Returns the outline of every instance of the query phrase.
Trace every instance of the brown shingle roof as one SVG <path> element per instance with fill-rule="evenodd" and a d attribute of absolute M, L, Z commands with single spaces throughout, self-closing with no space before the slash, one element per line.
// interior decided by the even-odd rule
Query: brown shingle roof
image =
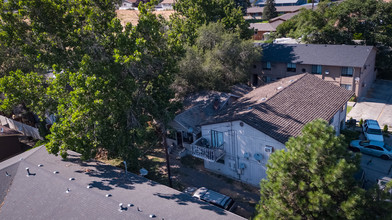
<path fill-rule="evenodd" d="M 288 77 L 278 81 L 256 89 L 236 101 L 231 107 L 224 111 L 212 120 L 208 122 L 209 124 L 230 121 L 241 120 L 271 137 L 284 144 L 290 137 L 299 135 L 304 125 L 309 122 L 316 119 L 321 118 L 328 121 L 342 108 L 354 93 L 310 74 L 295 75 L 297 76 Z"/>

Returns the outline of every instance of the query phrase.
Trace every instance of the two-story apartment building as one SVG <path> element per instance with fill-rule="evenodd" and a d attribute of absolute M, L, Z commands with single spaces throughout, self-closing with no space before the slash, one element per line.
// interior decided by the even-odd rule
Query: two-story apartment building
<path fill-rule="evenodd" d="M 320 78 L 331 82 L 348 90 L 354 91 L 357 96 L 364 96 L 376 77 L 375 60 L 376 62 L 376 49 L 372 46 L 346 45 L 301 44 L 256 44 L 263 48 L 263 55 L 261 61 L 254 64 L 252 71 L 251 82 L 253 86 L 257 86 L 275 81 L 285 77 L 291 76 L 303 73 L 310 73 Z"/>
<path fill-rule="evenodd" d="M 258 88 L 238 99 L 214 116 L 210 118 L 200 125 L 201 137 L 192 143 L 189 150 L 191 155 L 203 159 L 205 168 L 212 171 L 246 183 L 258 186 L 261 179 L 266 178 L 266 170 L 269 157 L 274 151 L 286 149 L 285 144 L 290 137 L 299 136 L 305 124 L 319 118 L 326 120 L 338 133 L 345 122 L 347 102 L 354 93 L 310 74 L 301 74 L 282 79 Z"/>

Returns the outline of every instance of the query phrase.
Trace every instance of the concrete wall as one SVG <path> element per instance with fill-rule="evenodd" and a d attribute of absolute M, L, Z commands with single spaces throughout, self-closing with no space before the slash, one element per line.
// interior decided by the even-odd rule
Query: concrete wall
<path fill-rule="evenodd" d="M 216 162 L 211 162 L 205 161 L 204 165 L 206 169 L 210 170 L 255 186 L 259 186 L 260 181 L 262 178 L 266 178 L 266 165 L 269 158 L 270 154 L 265 151 L 265 146 L 272 146 L 275 152 L 277 150 L 285 149 L 285 145 L 279 142 L 256 129 L 245 123 L 240 121 L 235 121 L 233 122 L 228 122 L 202 126 L 202 136 L 209 141 L 211 140 L 210 132 L 213 130 L 223 132 L 224 136 L 224 149 L 226 153 L 224 157 L 224 161 Z M 253 156 L 257 153 L 261 154 L 264 158 L 258 162 Z M 244 170 L 239 169 L 241 163 L 245 165 Z M 250 158 L 245 158 L 247 152 Z"/>

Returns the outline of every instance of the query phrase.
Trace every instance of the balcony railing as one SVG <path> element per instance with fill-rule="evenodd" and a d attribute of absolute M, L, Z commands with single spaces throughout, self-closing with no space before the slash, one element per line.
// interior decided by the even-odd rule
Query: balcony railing
<path fill-rule="evenodd" d="M 212 162 L 215 162 L 224 156 L 225 152 L 223 149 L 223 144 L 217 148 L 212 148 L 209 146 L 204 145 L 203 147 L 200 140 L 204 138 L 200 138 L 191 144 L 191 152 L 193 156 L 198 158 Z"/>

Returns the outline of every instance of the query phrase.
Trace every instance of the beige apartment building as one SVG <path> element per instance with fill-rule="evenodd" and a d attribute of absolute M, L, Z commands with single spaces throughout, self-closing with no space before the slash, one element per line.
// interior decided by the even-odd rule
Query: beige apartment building
<path fill-rule="evenodd" d="M 376 49 L 372 46 L 346 45 L 300 44 L 256 44 L 263 48 L 262 55 L 260 62 L 255 63 L 251 72 L 251 82 L 253 86 L 258 86 L 278 80 L 282 78 L 304 73 L 311 73 L 320 78 L 333 83 L 348 90 L 355 92 L 356 96 L 364 96 L 376 77 L 375 61 L 376 59 Z"/>

